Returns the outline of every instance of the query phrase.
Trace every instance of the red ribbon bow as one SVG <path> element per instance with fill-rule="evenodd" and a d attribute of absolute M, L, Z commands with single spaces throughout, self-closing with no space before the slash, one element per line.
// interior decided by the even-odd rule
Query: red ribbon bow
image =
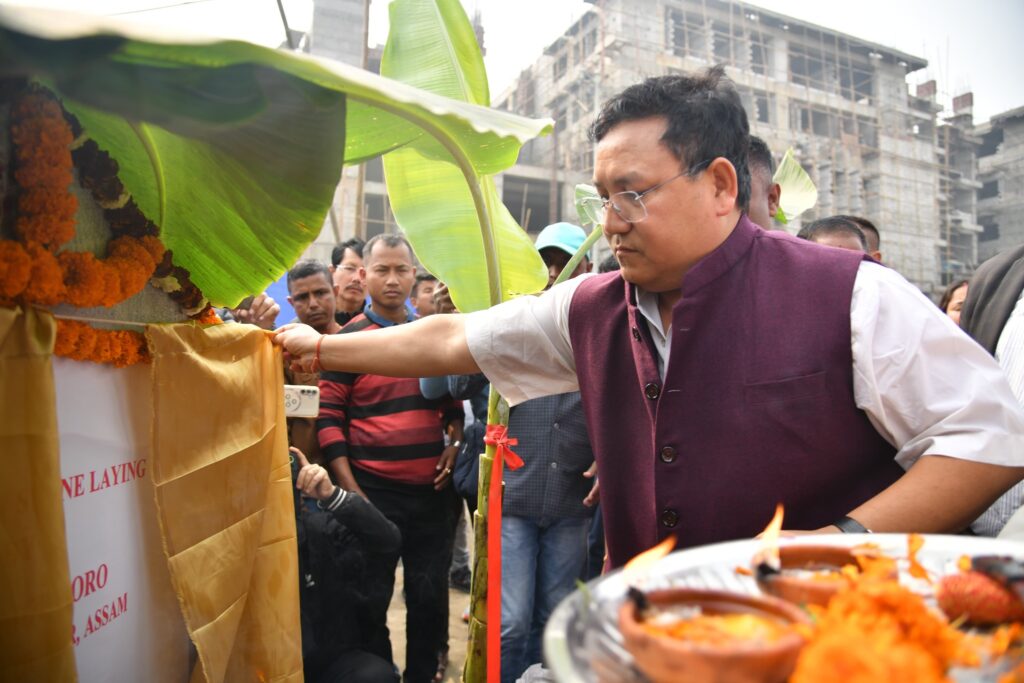
<path fill-rule="evenodd" d="M 507 426 L 498 424 L 489 424 L 486 429 L 484 442 L 488 445 L 493 445 L 496 449 L 496 454 L 510 470 L 518 469 L 524 465 L 524 461 L 508 447 L 518 445 L 518 438 L 509 438 L 507 432 Z"/>
<path fill-rule="evenodd" d="M 494 446 L 496 450 L 492 465 L 487 507 L 488 512 L 487 533 L 488 573 L 486 660 L 487 683 L 498 683 L 500 679 L 500 640 L 501 606 L 500 598 L 501 592 L 501 530 L 502 508 L 501 501 L 502 465 L 507 464 L 510 470 L 518 469 L 524 465 L 523 460 L 511 450 L 510 446 L 518 445 L 517 438 L 509 438 L 506 425 L 487 424 L 484 440 L 485 444 Z"/>

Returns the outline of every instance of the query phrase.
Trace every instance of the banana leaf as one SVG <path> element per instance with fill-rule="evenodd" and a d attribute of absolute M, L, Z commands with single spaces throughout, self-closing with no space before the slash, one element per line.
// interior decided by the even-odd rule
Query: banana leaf
<path fill-rule="evenodd" d="M 106 18 L 58 11 L 0 6 L 0 76 L 37 78 L 55 91 L 85 126 L 88 134 L 120 163 L 122 181 L 146 215 L 161 227 L 161 238 L 174 253 L 175 262 L 189 270 L 193 281 L 214 304 L 231 305 L 262 289 L 290 267 L 320 231 L 344 163 L 357 163 L 416 142 L 423 157 L 451 159 L 453 154 L 475 174 L 493 174 L 513 165 L 523 142 L 550 129 L 550 121 L 534 121 L 465 101 L 455 101 L 342 64 L 239 42 L 181 35 Z M 443 147 L 422 141 L 444 139 Z"/>
<path fill-rule="evenodd" d="M 448 285 L 454 302 L 461 312 L 479 310 L 512 297 L 542 290 L 547 285 L 547 271 L 529 236 L 520 227 L 502 203 L 490 175 L 464 164 L 436 139 L 424 136 L 383 157 L 384 171 L 391 205 L 398 223 L 425 267 Z M 486 73 L 476 37 L 460 3 L 455 0 L 397 0 L 390 5 L 390 30 L 380 67 L 384 75 L 428 91 L 468 103 L 487 106 L 490 100 Z"/>
<path fill-rule="evenodd" d="M 795 159 L 793 155 L 793 148 L 788 148 L 773 177 L 773 181 L 781 186 L 780 204 L 775 216 L 776 221 L 786 224 L 816 204 L 818 196 L 817 188 L 805 170 Z"/>
<path fill-rule="evenodd" d="M 433 139 L 423 136 L 382 158 L 389 196 L 397 220 L 424 266 L 448 285 L 455 305 L 464 312 L 482 309 L 512 297 L 542 290 L 547 282 L 547 271 L 529 236 L 518 225 L 501 202 L 489 170 L 466 162 L 459 150 L 435 135 Z M 447 97 L 482 106 L 489 103 L 487 76 L 474 32 L 458 0 L 395 0 L 390 6 L 390 30 L 382 60 L 382 74 Z M 492 478 L 500 482 L 501 464 L 491 443 L 481 457 L 477 519 L 474 529 L 475 566 L 471 600 L 470 642 L 462 680 L 473 682 L 495 679 L 501 659 L 497 638 L 500 626 L 500 557 L 493 557 L 490 542 L 500 538 L 500 500 L 490 500 Z M 488 425 L 507 424 L 509 411 L 492 387 L 488 413 Z"/>

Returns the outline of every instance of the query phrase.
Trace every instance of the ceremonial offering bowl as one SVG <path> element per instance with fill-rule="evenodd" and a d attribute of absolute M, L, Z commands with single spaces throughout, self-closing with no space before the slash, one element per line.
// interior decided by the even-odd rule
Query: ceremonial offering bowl
<path fill-rule="evenodd" d="M 765 593 L 798 605 L 812 604 L 825 606 L 836 592 L 848 582 L 838 574 L 845 565 L 858 566 L 856 551 L 850 548 L 821 545 L 792 545 L 779 548 L 781 570 L 771 567 L 765 562 L 755 558 L 753 572 L 759 587 Z M 834 576 L 814 575 L 821 572 L 834 572 Z M 897 578 L 894 571 L 891 578 Z"/>
<path fill-rule="evenodd" d="M 809 624 L 810 620 L 802 610 L 788 603 L 771 597 L 746 595 L 714 590 L 678 588 L 654 591 L 643 595 L 646 603 L 642 608 L 636 600 L 628 599 L 619 610 L 619 625 L 627 651 L 632 655 L 636 667 L 655 683 L 782 683 L 792 672 L 805 638 L 793 627 L 797 624 Z M 699 612 L 699 616 L 747 615 L 766 620 L 779 627 L 780 634 L 769 641 L 750 639 L 739 636 L 719 642 L 696 641 L 675 635 L 652 631 L 649 624 L 658 622 L 662 615 L 688 611 Z"/>

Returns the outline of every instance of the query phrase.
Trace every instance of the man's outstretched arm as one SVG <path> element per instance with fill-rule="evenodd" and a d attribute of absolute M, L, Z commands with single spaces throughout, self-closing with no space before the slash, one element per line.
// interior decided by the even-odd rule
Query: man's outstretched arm
<path fill-rule="evenodd" d="M 849 516 L 875 532 L 909 532 L 956 533 L 964 529 L 1004 492 L 1024 477 L 1024 467 L 1011 467 L 965 460 L 938 455 L 929 455 L 921 458 L 897 481 L 871 499 L 849 512 Z M 821 530 L 833 532 L 837 529 L 829 525 Z"/>
<path fill-rule="evenodd" d="M 281 327 L 274 336 L 274 343 L 281 345 L 289 356 L 293 368 L 308 372 L 313 371 L 314 360 L 318 360 L 316 370 L 327 370 L 384 375 L 394 377 L 421 377 L 454 374 L 469 374 L 481 372 L 467 346 L 463 316 L 452 314 L 432 316 L 410 323 L 371 331 L 332 335 L 322 335 L 306 325 L 290 324 Z"/>

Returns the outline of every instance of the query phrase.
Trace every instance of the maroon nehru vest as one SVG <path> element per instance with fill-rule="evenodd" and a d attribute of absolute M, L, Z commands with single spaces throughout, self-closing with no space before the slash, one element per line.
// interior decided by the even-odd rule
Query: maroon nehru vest
<path fill-rule="evenodd" d="M 585 279 L 574 295 L 569 312 L 569 330 L 591 439 L 597 461 L 610 565 L 615 568 L 674 532 L 681 548 L 757 535 L 767 525 L 778 502 L 784 503 L 786 528 L 811 529 L 830 524 L 897 480 L 903 471 L 894 461 L 894 451 L 854 403 L 850 319 L 852 287 L 862 257 L 855 252 L 823 247 L 776 232 L 765 232 L 743 216 L 726 241 L 692 268 L 684 278 L 681 298 L 673 310 L 671 351 L 665 381 L 660 378 L 650 332 L 636 306 L 635 289 L 615 273 Z"/>

